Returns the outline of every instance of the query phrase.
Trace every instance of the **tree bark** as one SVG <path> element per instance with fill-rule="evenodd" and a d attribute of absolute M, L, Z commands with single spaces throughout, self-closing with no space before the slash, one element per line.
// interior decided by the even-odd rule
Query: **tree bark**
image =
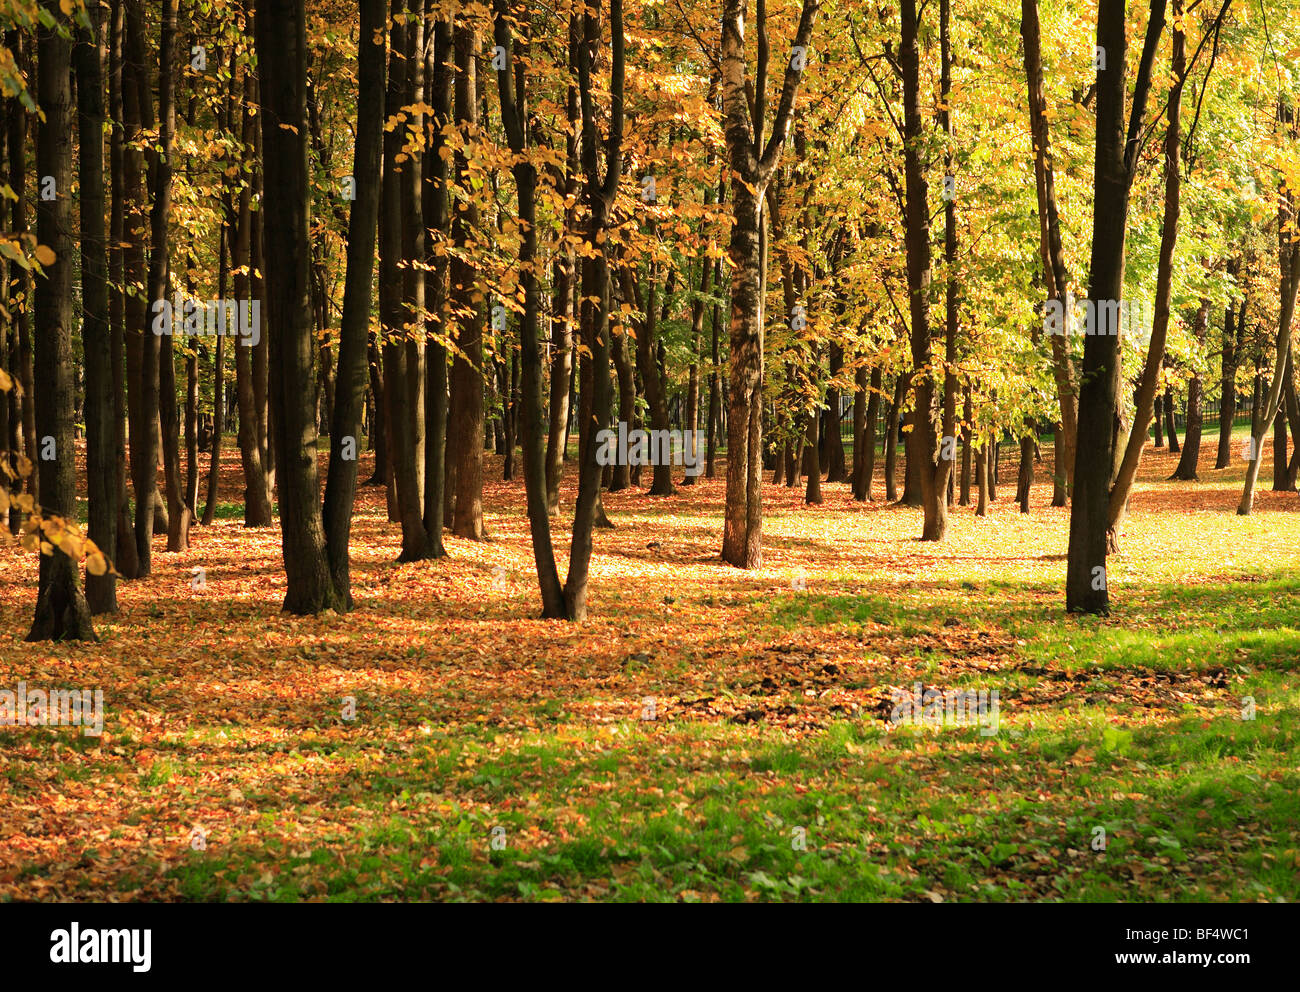
<path fill-rule="evenodd" d="M 112 334 L 109 316 L 108 268 L 105 231 L 105 194 L 103 151 L 105 114 L 100 7 L 89 7 L 87 13 L 91 27 L 80 31 L 74 54 L 77 85 L 81 204 L 81 261 L 83 320 L 82 334 L 86 376 L 85 397 L 87 484 L 89 507 L 89 537 L 106 557 L 115 554 L 119 496 L 116 468 L 116 420 L 113 390 Z M 93 614 L 117 613 L 116 580 L 111 569 L 99 575 L 86 572 L 86 600 Z"/>
<path fill-rule="evenodd" d="M 765 228 L 762 207 L 765 190 L 775 174 L 788 133 L 804 63 L 793 55 L 787 65 L 770 138 L 765 143 L 768 55 L 766 7 L 760 6 L 755 26 L 760 45 L 752 114 L 745 87 L 744 4 L 739 0 L 724 0 L 722 14 L 722 70 L 726 142 L 733 175 L 733 223 L 729 252 L 733 267 L 731 289 L 730 368 L 727 482 L 722 557 L 725 562 L 742 568 L 756 568 L 762 565 L 762 411 L 763 343 L 761 279 L 764 263 L 760 232 Z M 793 48 L 807 48 L 819 6 L 817 0 L 804 0 Z"/>
<path fill-rule="evenodd" d="M 338 607 L 343 611 L 355 605 L 350 589 L 350 534 L 358 477 L 358 453 L 367 376 L 368 334 L 380 197 L 380 174 L 383 136 L 386 53 L 384 41 L 387 10 L 385 0 L 361 0 L 356 133 L 353 173 L 355 195 L 349 215 L 343 307 L 339 331 L 338 367 L 331 425 L 331 448 L 323 503 L 322 524 L 326 537 L 326 553 Z M 351 458 L 343 448 L 350 443 Z"/>
<path fill-rule="evenodd" d="M 454 210 L 451 228 L 452 244 L 457 250 L 450 263 L 450 288 L 453 310 L 459 314 L 457 338 L 459 349 L 452 361 L 449 435 L 456 438 L 455 496 L 451 530 L 458 536 L 473 540 L 486 539 L 482 503 L 482 464 L 484 445 L 483 319 L 480 301 L 475 300 L 477 271 L 463 254 L 472 248 L 475 229 L 479 222 L 479 210 L 471 198 L 463 209 Z M 455 85 L 455 120 L 462 129 L 472 132 L 478 121 L 478 89 L 475 64 L 479 47 L 478 32 L 461 24 L 455 28 L 455 57 L 457 69 Z M 462 151 L 454 159 L 459 182 L 464 188 L 470 185 L 469 163 Z"/>
<path fill-rule="evenodd" d="M 1097 45 L 1105 51 L 1105 69 L 1098 68 L 1096 86 L 1097 123 L 1095 152 L 1093 237 L 1089 276 L 1089 297 L 1094 306 L 1121 301 L 1129 199 L 1150 81 L 1151 67 L 1165 20 L 1166 0 L 1153 0 L 1137 77 L 1126 139 L 1124 124 L 1127 89 L 1127 44 L 1124 0 L 1099 0 Z M 1074 472 L 1066 593 L 1068 612 L 1109 613 L 1105 566 L 1108 547 L 1109 503 L 1115 448 L 1114 431 L 1120 375 L 1118 336 L 1094 333 L 1085 338 L 1079 405 L 1078 446 Z"/>
<path fill-rule="evenodd" d="M 283 554 L 288 583 L 283 610 L 298 615 L 316 614 L 343 604 L 333 584 L 323 528 L 317 455 L 317 421 L 312 392 L 314 348 L 310 301 L 310 207 L 306 107 L 307 51 L 305 0 L 258 0 L 255 35 L 261 78 L 262 139 L 266 187 L 276 192 L 264 202 L 266 254 L 278 262 L 266 271 L 267 329 L 272 440 L 278 482 Z"/>
<path fill-rule="evenodd" d="M 36 242 L 53 250 L 55 258 L 35 281 L 35 332 L 34 377 L 42 385 L 35 398 L 35 429 L 40 440 L 39 485 L 43 523 L 40 539 L 51 550 L 40 554 L 38 596 L 33 623 L 26 640 L 97 640 L 79 574 L 80 549 L 67 525 L 75 526 L 77 516 L 74 423 L 75 390 L 72 345 L 73 296 L 72 187 L 72 138 L 70 70 L 71 52 L 70 27 L 56 0 L 47 0 L 42 5 L 54 24 L 37 28 L 37 100 L 44 117 L 38 122 L 36 142 L 37 175 L 54 179 L 54 198 L 41 197 L 36 204 Z"/>
<path fill-rule="evenodd" d="M 507 0 L 494 0 L 496 44 L 506 52 L 505 64 L 497 74 L 502 120 L 515 161 L 512 169 L 517 191 L 520 233 L 519 270 L 525 305 L 520 328 L 521 401 L 522 455 L 528 521 L 542 601 L 543 618 L 565 618 L 566 606 L 552 544 L 546 482 L 545 441 L 546 426 L 543 414 L 543 360 L 539 341 L 541 300 L 537 277 L 538 251 L 536 204 L 537 168 L 526 155 L 528 115 L 525 63 L 513 61 L 514 48 Z M 508 442 L 513 444 L 513 431 L 507 431 Z"/>

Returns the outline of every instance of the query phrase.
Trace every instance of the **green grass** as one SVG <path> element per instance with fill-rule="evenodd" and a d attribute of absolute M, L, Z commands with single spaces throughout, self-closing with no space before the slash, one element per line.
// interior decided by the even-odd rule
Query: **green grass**
<path fill-rule="evenodd" d="M 580 898 L 659 901 L 708 899 L 1105 900 L 1291 900 L 1300 895 L 1300 772 L 1294 759 L 1300 712 L 1300 677 L 1294 672 L 1300 581 L 1281 575 L 1225 588 L 1154 585 L 1129 589 L 1126 625 L 1044 616 L 1027 589 L 980 599 L 979 625 L 998 628 L 1017 641 L 1001 671 L 943 681 L 1001 689 L 1003 702 L 998 734 L 984 737 L 974 728 L 889 728 L 871 715 L 842 719 L 800 737 L 760 724 L 673 720 L 595 728 L 558 724 L 499 744 L 487 729 L 439 725 L 416 752 L 384 757 L 346 744 L 333 753 L 360 768 L 342 800 L 363 808 L 364 830 L 320 836 L 298 851 L 267 844 L 261 834 L 234 837 L 217 852 L 193 853 L 171 870 L 186 897 L 206 899 Z M 901 636 L 943 633 L 946 619 L 967 609 L 969 589 L 939 591 L 928 608 L 902 607 L 883 597 L 784 597 L 755 607 L 755 621 L 781 629 L 871 626 Z M 1175 666 L 1208 690 L 1181 706 L 1106 705 L 1088 694 L 1130 691 L 1134 675 L 1150 679 Z M 1078 693 L 1054 704 L 1031 705 L 1023 696 L 1062 676 Z M 1242 720 L 1241 696 L 1256 699 L 1255 719 Z M 936 671 L 953 666 L 957 655 L 938 650 Z"/>

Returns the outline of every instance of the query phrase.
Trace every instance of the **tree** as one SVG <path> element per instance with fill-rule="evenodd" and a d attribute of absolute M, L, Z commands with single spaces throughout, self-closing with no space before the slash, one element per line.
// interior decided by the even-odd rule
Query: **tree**
<path fill-rule="evenodd" d="M 476 199 L 471 197 L 463 208 L 452 211 L 451 241 L 456 249 L 449 266 L 451 307 L 457 321 L 456 353 L 452 361 L 449 436 L 455 451 L 452 530 L 457 536 L 473 540 L 485 539 L 482 500 L 484 417 L 483 384 L 483 294 L 475 285 L 477 272 L 467 256 L 474 250 L 474 230 L 480 221 Z M 479 32 L 462 20 L 455 26 L 455 121 L 467 142 L 473 140 L 479 124 L 479 90 L 476 66 Z M 472 182 L 469 160 L 463 147 L 455 155 L 456 184 L 467 190 Z"/>
<path fill-rule="evenodd" d="M 88 535 L 98 547 L 112 552 L 116 545 L 119 495 L 116 470 L 116 421 L 113 378 L 112 339 L 109 316 L 108 267 L 105 232 L 103 146 L 105 114 L 101 43 L 101 11 L 96 5 L 86 9 L 91 27 L 82 29 L 75 49 L 80 155 L 82 287 L 83 321 L 82 337 L 86 371 L 87 476 L 90 526 Z M 111 569 L 98 575 L 88 572 L 86 579 L 86 599 L 93 614 L 116 613 L 116 577 Z"/>
<path fill-rule="evenodd" d="M 1114 313 L 1121 302 L 1129 202 L 1156 48 L 1163 30 L 1167 0 L 1152 0 L 1126 135 L 1125 126 L 1127 40 L 1125 18 L 1125 0 L 1099 0 L 1097 44 L 1100 53 L 1096 81 L 1097 115 L 1094 178 L 1094 212 L 1088 300 Z M 1096 333 L 1086 336 L 1081 376 L 1078 437 L 1072 498 L 1066 596 L 1069 612 L 1109 613 L 1105 566 L 1108 547 L 1109 503 L 1113 469 L 1120 365 L 1119 336 Z"/>
<path fill-rule="evenodd" d="M 766 188 L 776 173 L 789 129 L 819 5 L 818 0 L 805 0 L 787 64 L 770 136 L 765 139 L 769 58 L 766 3 L 760 0 L 756 13 L 757 63 L 752 106 L 747 93 L 743 3 L 739 0 L 724 0 L 722 15 L 722 72 L 727 150 L 732 170 L 733 225 L 728 255 L 732 261 L 727 483 L 722 558 L 726 562 L 741 568 L 758 568 L 762 562 L 762 494 L 763 270 L 764 260 L 760 235 Z"/>
<path fill-rule="evenodd" d="M 494 0 L 494 34 L 497 47 L 504 56 L 497 74 L 502 120 L 514 161 L 512 168 L 517 194 L 520 237 L 519 276 L 523 308 L 520 330 L 521 414 L 523 465 L 528 519 L 545 618 L 565 617 L 565 602 L 551 541 L 546 474 L 542 360 L 539 338 L 541 301 L 538 283 L 538 245 L 536 199 L 537 169 L 529 157 L 528 136 L 527 72 L 523 62 L 513 58 L 514 44 L 508 0 Z"/>
<path fill-rule="evenodd" d="M 379 210 L 386 61 L 385 30 L 386 0 L 361 0 L 355 150 L 353 178 L 355 196 L 350 210 L 347 241 L 347 265 L 342 316 L 340 321 L 336 388 L 331 424 L 331 448 L 322 513 L 330 571 L 339 609 L 351 609 L 353 602 L 350 586 L 350 537 L 358 474 L 358 451 L 367 378 L 367 347 Z M 441 529 L 440 513 L 436 524 Z"/>
<path fill-rule="evenodd" d="M 343 604 L 334 586 L 326 554 L 317 459 L 317 430 L 314 396 L 303 384 L 313 382 L 314 348 L 311 323 L 308 159 L 306 18 L 304 0 L 256 0 L 255 36 L 260 72 L 265 182 L 276 193 L 264 204 L 266 255 L 277 260 L 265 276 L 271 418 L 279 493 L 283 554 L 288 581 L 283 610 L 297 614 L 314 614 Z"/>
<path fill-rule="evenodd" d="M 588 583 L 593 530 L 600 515 L 601 466 L 598 461 L 597 431 L 610 421 L 609 357 L 610 353 L 610 270 L 608 236 L 611 213 L 623 167 L 625 48 L 622 0 L 611 0 L 609 11 L 611 50 L 609 125 L 604 147 L 603 173 L 593 85 L 594 66 L 601 43 L 600 3 L 589 5 L 581 16 L 581 35 L 577 54 L 581 132 L 582 195 L 587 224 L 583 232 L 582 297 L 580 320 L 582 342 L 587 352 L 581 363 L 582 396 L 579 415 L 579 487 L 575 508 L 569 567 L 564 588 L 566 615 L 571 620 L 584 620 L 587 613 Z"/>
<path fill-rule="evenodd" d="M 1263 415 L 1252 433 L 1248 464 L 1242 496 L 1237 509 L 1237 515 L 1249 515 L 1253 507 L 1254 489 L 1263 455 L 1263 441 L 1265 433 L 1278 413 L 1291 350 L 1291 327 L 1295 312 L 1298 292 L 1300 288 L 1300 236 L 1297 232 L 1298 200 L 1284 178 L 1279 189 L 1277 214 L 1278 220 L 1279 306 L 1278 327 L 1275 340 L 1273 367 L 1276 371 L 1263 404 Z M 1279 103 L 1277 118 L 1288 127 L 1293 138 L 1296 134 L 1296 116 L 1293 110 Z"/>
<path fill-rule="evenodd" d="M 37 99 L 44 117 L 37 124 L 36 169 L 43 184 L 53 183 L 53 197 L 41 196 L 36 205 L 36 237 L 49 253 L 40 256 L 44 271 L 35 281 L 34 379 L 42 385 L 35 398 L 35 425 L 38 438 L 42 527 L 38 599 L 28 641 L 61 640 L 97 640 L 78 571 L 82 547 L 70 522 L 76 518 L 74 418 L 75 392 L 72 351 L 73 294 L 71 89 L 70 82 L 71 43 L 69 26 L 56 0 L 41 4 L 51 21 L 37 29 Z"/>

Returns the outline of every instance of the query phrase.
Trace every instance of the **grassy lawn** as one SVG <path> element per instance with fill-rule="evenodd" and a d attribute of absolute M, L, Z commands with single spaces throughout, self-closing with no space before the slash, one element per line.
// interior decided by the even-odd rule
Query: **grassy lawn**
<path fill-rule="evenodd" d="M 1300 674 L 1300 530 L 1296 495 L 1260 492 L 1254 516 L 1234 516 L 1240 465 L 1215 473 L 1209 438 L 1199 484 L 1166 484 L 1174 458 L 1149 450 L 1110 577 L 1117 613 L 1104 621 L 1062 615 L 1068 510 L 1052 509 L 1045 467 L 1026 517 L 1013 506 L 1014 463 L 1005 463 L 1000 498 L 984 521 L 960 507 L 943 546 L 918 543 L 919 511 L 851 503 L 845 486 L 826 486 L 826 505 L 808 509 L 794 490 L 767 487 L 764 568 L 743 573 L 717 563 L 722 478 L 656 501 L 636 492 L 604 497 L 617 529 L 597 535 L 591 620 L 578 628 L 539 620 L 519 483 L 492 482 L 485 499 L 492 542 L 450 540 L 447 561 L 395 566 L 398 534 L 384 518 L 381 490 L 363 489 L 354 541 L 355 614 L 308 619 L 282 617 L 278 531 L 244 529 L 226 512 L 180 556 L 155 551 L 155 576 L 121 587 L 122 615 L 98 621 L 99 645 L 22 645 L 34 598 L 30 558 L 0 550 L 0 596 L 10 633 L 0 653 L 0 684 L 103 688 L 107 723 L 98 740 L 73 729 L 0 728 L 0 898 L 659 900 L 1293 900 L 1300 896 Z M 914 687 L 998 691 L 997 726 L 891 724 L 897 692 Z M 190 588 L 193 567 L 206 568 L 206 590 Z"/>

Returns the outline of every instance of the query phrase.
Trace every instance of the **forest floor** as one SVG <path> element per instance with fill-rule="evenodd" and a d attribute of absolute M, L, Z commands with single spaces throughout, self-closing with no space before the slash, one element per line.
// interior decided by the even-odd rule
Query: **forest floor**
<path fill-rule="evenodd" d="M 13 547 L 0 548 L 0 688 L 102 688 L 106 715 L 101 738 L 73 729 L 0 727 L 0 899 L 1001 900 L 1295 900 L 1300 893 L 1300 496 L 1260 491 L 1252 517 L 1234 515 L 1244 463 L 1213 472 L 1214 439 L 1206 437 L 1200 483 L 1168 483 L 1174 456 L 1148 448 L 1118 554 L 1110 559 L 1111 618 L 1066 618 L 1062 608 L 1069 511 L 1051 508 L 1047 467 L 1040 465 L 1028 516 L 1016 512 L 1011 446 L 989 517 L 956 507 L 946 543 L 919 543 L 920 511 L 851 502 L 846 485 L 826 485 L 824 506 L 804 507 L 801 490 L 765 487 L 764 567 L 745 573 L 719 563 L 723 477 L 654 500 L 638 490 L 604 497 L 617 530 L 598 532 L 588 623 L 541 622 L 520 482 L 499 483 L 501 459 L 488 457 L 487 544 L 447 537 L 447 560 L 398 566 L 399 530 L 385 521 L 382 489 L 362 488 L 353 535 L 354 613 L 303 619 L 283 615 L 279 531 L 242 528 L 237 453 L 228 441 L 218 524 L 194 529 L 189 552 L 167 555 L 156 537 L 152 578 L 119 586 L 120 616 L 98 619 L 99 644 L 22 644 L 35 603 L 35 560 Z M 999 691 L 997 724 L 892 725 L 895 700 L 916 687 Z M 563 564 L 576 478 L 567 479 L 558 541 Z"/>

